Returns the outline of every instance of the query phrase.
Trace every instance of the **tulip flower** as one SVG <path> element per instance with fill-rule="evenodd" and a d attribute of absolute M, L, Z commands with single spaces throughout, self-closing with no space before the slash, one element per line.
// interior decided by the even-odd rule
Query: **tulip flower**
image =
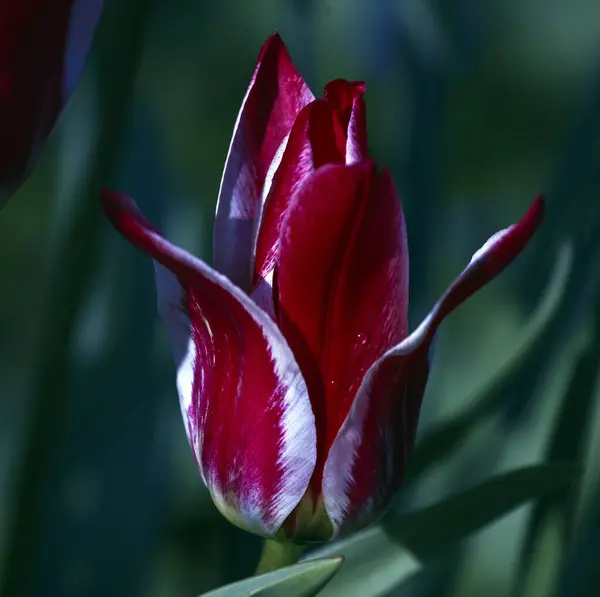
<path fill-rule="evenodd" d="M 102 7 L 102 0 L 0 0 L 0 205 L 5 202 L 23 181 L 38 158 L 45 141 L 75 86 L 83 66 Z"/>
<path fill-rule="evenodd" d="M 218 509 L 233 523 L 261 535 L 303 542 L 324 541 L 370 524 L 384 513 L 399 490 L 416 431 L 420 407 L 430 367 L 431 347 L 440 323 L 456 307 L 504 269 L 521 252 L 542 220 L 545 202 L 539 197 L 519 222 L 490 237 L 413 333 L 408 330 L 408 252 L 402 208 L 389 171 L 376 165 L 368 155 L 363 84 L 337 80 L 326 85 L 324 97 L 315 100 L 293 64 L 279 36 L 274 34 L 263 47 L 236 123 L 219 193 L 214 236 L 214 268 L 166 240 L 125 195 L 105 189 L 102 196 L 106 213 L 119 232 L 154 259 L 159 309 L 167 329 L 177 368 L 177 385 L 186 432 L 202 477 Z"/>

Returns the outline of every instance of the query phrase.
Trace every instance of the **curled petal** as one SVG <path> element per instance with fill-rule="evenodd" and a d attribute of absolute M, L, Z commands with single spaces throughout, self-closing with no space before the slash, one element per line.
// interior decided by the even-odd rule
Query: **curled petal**
<path fill-rule="evenodd" d="M 0 203 L 16 190 L 36 161 L 45 141 L 72 91 L 82 70 L 102 7 L 102 0 L 1 0 L 0 5 Z"/>
<path fill-rule="evenodd" d="M 264 282 L 272 275 L 279 253 L 279 240 L 283 218 L 294 194 L 309 175 L 322 166 L 331 163 L 353 163 L 366 160 L 368 156 L 364 100 L 363 95 L 366 89 L 364 83 L 339 79 L 330 82 L 325 86 L 324 98 L 313 101 L 300 112 L 294 124 L 281 156 L 277 161 L 277 166 L 269 193 L 265 197 L 256 231 L 256 245 L 253 284 L 265 288 Z"/>
<path fill-rule="evenodd" d="M 177 369 L 177 386 L 187 434 L 203 478 L 217 506 L 227 518 L 239 526 L 266 536 L 273 535 L 305 494 L 317 458 L 315 425 L 305 383 L 289 348 L 273 321 L 230 281 L 199 260 L 165 240 L 141 214 L 132 200 L 119 193 L 103 191 L 103 201 L 107 215 L 115 226 L 128 240 L 151 256 L 155 261 L 159 309 L 167 329 Z"/>
<path fill-rule="evenodd" d="M 350 164 L 366 160 L 369 156 L 368 152 L 366 122 L 366 110 L 363 96 L 366 90 L 366 85 L 361 82 L 349 82 L 342 79 L 337 79 L 327 84 L 325 88 L 325 96 L 331 104 L 337 107 L 341 128 L 344 132 L 342 143 L 344 147 L 345 163 Z"/>
<path fill-rule="evenodd" d="M 323 491 L 325 507 L 337 533 L 369 524 L 386 510 L 401 484 L 407 457 L 414 443 L 421 403 L 429 372 L 429 354 L 438 327 L 442 320 L 460 304 L 503 270 L 524 248 L 541 222 L 545 211 L 544 200 L 538 197 L 520 222 L 495 235 L 475 254 L 467 267 L 445 293 L 419 327 L 406 339 L 383 355 L 366 373 L 354 400 L 352 407 L 331 448 L 324 468 Z"/>
<path fill-rule="evenodd" d="M 295 354 L 308 385 L 316 420 L 319 455 L 315 472 L 315 491 L 320 489 L 320 476 L 326 455 L 349 411 L 353 398 L 367 369 L 386 351 L 400 342 L 407 335 L 408 259 L 404 221 L 400 202 L 388 171 L 377 172 L 373 161 L 350 165 L 336 164 L 323 166 L 307 179 L 292 200 L 282 226 L 280 255 L 277 270 L 278 303 L 280 327 Z"/>
<path fill-rule="evenodd" d="M 259 55 L 256 67 L 237 119 L 220 187 L 214 231 L 214 257 L 216 269 L 229 277 L 233 282 L 244 290 L 248 290 L 251 282 L 251 267 L 253 244 L 253 233 L 263 187 L 269 186 L 273 172 L 269 167 L 290 131 L 299 111 L 314 98 L 293 64 L 285 46 L 279 35 L 274 33 L 265 43 Z"/>
<path fill-rule="evenodd" d="M 307 106 L 302 110 L 293 126 L 272 181 L 269 193 L 265 200 L 256 229 L 256 244 L 254 266 L 254 285 L 265 288 L 265 283 L 272 275 L 279 253 L 279 239 L 282 221 L 289 204 L 291 198 L 302 183 L 316 168 L 309 136 L 311 117 L 317 110 L 322 109 L 323 104 L 316 101 Z"/>

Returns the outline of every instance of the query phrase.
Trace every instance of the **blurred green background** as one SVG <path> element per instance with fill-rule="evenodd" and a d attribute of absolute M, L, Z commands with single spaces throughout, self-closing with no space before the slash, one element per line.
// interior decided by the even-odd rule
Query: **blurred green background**
<path fill-rule="evenodd" d="M 171 356 L 156 312 L 152 262 L 116 235 L 102 214 L 97 191 L 106 184 L 129 193 L 173 241 L 209 260 L 215 201 L 233 125 L 260 47 L 272 30 L 279 29 L 297 66 L 317 96 L 328 80 L 340 77 L 365 81 L 371 153 L 392 170 L 406 212 L 411 258 L 411 326 L 415 326 L 489 235 L 519 219 L 538 191 L 546 193 L 550 211 L 541 233 L 509 270 L 450 317 L 439 334 L 434 365 L 423 408 L 414 466 L 396 509 L 402 511 L 429 504 L 510 468 L 547 460 L 579 463 L 584 473 L 576 488 L 552 493 L 536 507 L 522 507 L 468 538 L 441 549 L 411 582 L 386 589 L 385 595 L 419 596 L 600 595 L 600 578 L 590 576 L 600 551 L 600 439 L 596 377 L 599 369 L 600 187 L 600 4 L 595 0 L 547 1 L 403 0 L 172 0 L 109 0 L 84 75 L 31 178 L 0 215 L 0 263 L 4 281 L 0 299 L 0 544 L 4 557 L 0 562 L 6 596 L 191 596 L 253 573 L 262 542 L 229 525 L 216 511 L 196 471 L 180 417 Z M 454 441 L 432 433 L 447 421 L 457 425 Z"/>

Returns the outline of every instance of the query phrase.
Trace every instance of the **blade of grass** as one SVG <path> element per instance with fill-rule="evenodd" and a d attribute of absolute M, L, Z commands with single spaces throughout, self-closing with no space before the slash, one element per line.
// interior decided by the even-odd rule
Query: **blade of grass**
<path fill-rule="evenodd" d="M 553 588 L 563 561 L 572 543 L 580 484 L 560 488 L 540 500 L 530 518 L 522 550 L 514 595 L 521 596 L 547 595 Z M 595 396 L 595 389 L 600 361 L 600 313 L 593 313 L 590 336 L 581 351 L 555 420 L 554 428 L 547 452 L 547 459 L 578 464 L 584 462 L 586 442 L 589 435 Z M 543 557 L 548 551 L 543 549 L 546 541 L 554 541 L 555 547 L 551 556 Z"/>
<path fill-rule="evenodd" d="M 454 542 L 494 522 L 509 512 L 526 503 L 546 495 L 560 488 L 571 486 L 578 478 L 578 468 L 565 464 L 541 464 L 525 467 L 498 475 L 472 488 L 450 497 L 440 502 L 403 516 L 385 518 L 383 524 L 385 530 L 396 540 L 406 547 L 420 559 L 425 560 L 429 559 Z"/>

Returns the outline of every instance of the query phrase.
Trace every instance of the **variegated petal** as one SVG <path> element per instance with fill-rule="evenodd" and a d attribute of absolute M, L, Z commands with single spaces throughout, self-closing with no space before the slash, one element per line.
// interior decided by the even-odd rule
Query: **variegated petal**
<path fill-rule="evenodd" d="M 338 534 L 367 525 L 386 511 L 401 485 L 407 458 L 414 443 L 421 403 L 429 372 L 429 359 L 433 340 L 441 321 L 459 305 L 502 271 L 525 247 L 542 220 L 545 209 L 543 198 L 537 198 L 520 222 L 492 236 L 475 254 L 466 268 L 449 288 L 419 327 L 406 339 L 383 355 L 366 373 L 348 415 L 332 445 L 325 464 L 323 480 L 323 496 L 327 512 Z"/>
<path fill-rule="evenodd" d="M 105 211 L 115 226 L 128 240 L 151 256 L 155 261 L 159 309 L 167 329 L 177 368 L 177 384 L 186 430 L 201 473 L 216 505 L 228 519 L 245 529 L 267 536 L 274 535 L 305 493 L 314 468 L 316 457 L 316 430 L 306 386 L 289 347 L 274 323 L 245 293 L 203 262 L 165 240 L 144 217 L 130 199 L 119 193 L 103 191 Z"/>

